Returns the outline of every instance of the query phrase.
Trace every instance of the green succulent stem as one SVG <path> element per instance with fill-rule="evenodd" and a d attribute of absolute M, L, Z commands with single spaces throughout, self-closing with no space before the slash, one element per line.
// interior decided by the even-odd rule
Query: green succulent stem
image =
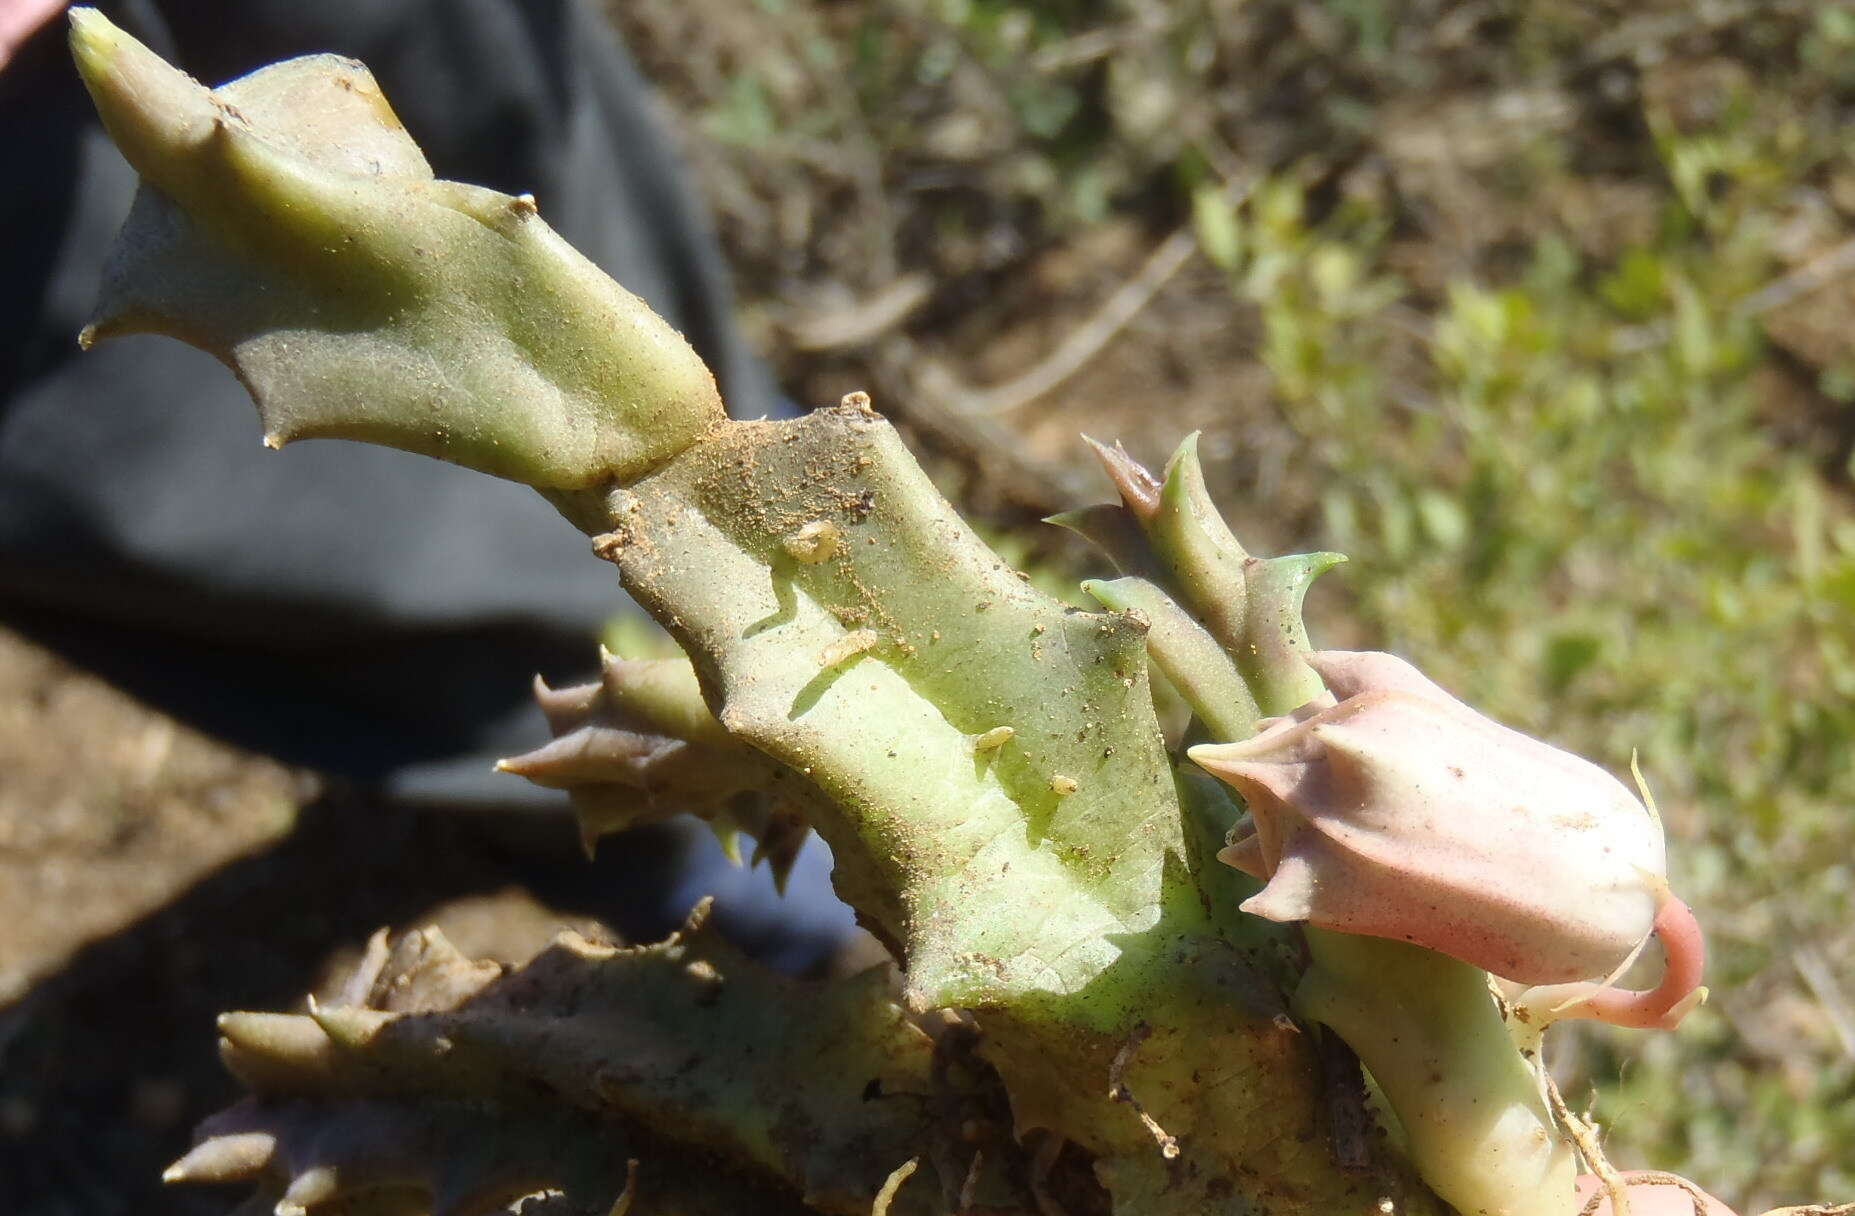
<path fill-rule="evenodd" d="M 1295 1012 L 1334 1029 L 1360 1057 L 1398 1121 L 1414 1165 L 1427 1184 L 1461 1212 L 1503 1216 L 1562 1216 L 1571 1210 L 1575 1170 L 1571 1148 L 1556 1132 L 1532 1066 L 1516 1051 L 1482 970 L 1415 945 L 1310 928 L 1306 936 L 1313 961 L 1294 997 Z"/>
<path fill-rule="evenodd" d="M 1310 925 L 1303 928 L 1311 961 L 1293 998 L 1296 1013 L 1331 1027 L 1360 1057 L 1401 1125 L 1414 1165 L 1427 1184 L 1463 1212 L 1496 1216 L 1561 1216 L 1571 1203 L 1574 1169 L 1570 1149 L 1557 1133 L 1529 1062 L 1516 1050 L 1481 969 L 1405 942 L 1340 933 Z M 1121 452 L 1096 447 L 1123 494 L 1125 514 L 1140 523 L 1164 584 L 1185 600 L 1182 608 L 1157 583 L 1131 577 L 1086 588 L 1109 607 L 1137 610 L 1152 622 L 1148 651 L 1214 735 L 1235 741 L 1252 734 L 1259 719 L 1289 713 L 1326 691 L 1304 656 L 1310 648 L 1301 607 L 1310 581 L 1345 558 L 1326 552 L 1262 559 L 1247 552 L 1219 514 L 1208 492 L 1193 435 L 1178 448 L 1158 485 Z M 1233 885 L 1246 881 L 1232 870 L 1225 881 Z"/>
<path fill-rule="evenodd" d="M 208 350 L 236 373 L 258 403 L 268 445 L 317 436 L 357 439 L 418 452 L 538 487 L 578 519 L 611 483 L 636 479 L 699 439 L 724 416 L 712 374 L 681 335 L 564 241 L 539 217 L 534 199 L 437 179 L 364 67 L 333 56 L 309 56 L 268 67 L 213 90 L 197 83 L 90 8 L 72 9 L 70 39 L 77 66 L 105 127 L 144 182 L 106 268 L 103 298 L 80 342 L 126 333 L 161 332 Z"/>
<path fill-rule="evenodd" d="M 1015 1186 L 1011 1155 L 1036 1131 L 1078 1150 L 1118 1216 L 1266 1208 L 1283 1216 L 1367 1216 L 1388 1199 L 1409 1216 L 1428 1216 L 1436 1201 L 1397 1156 L 1376 1152 L 1363 1175 L 1334 1169 L 1313 1087 L 1313 1051 L 1287 1015 L 1289 929 L 1235 911 L 1242 881 L 1210 860 L 1235 804 L 1196 775 L 1181 775 L 1159 729 L 1148 680 L 1149 638 L 1218 732 L 1234 735 L 1318 692 L 1300 625 L 1300 594 L 1332 555 L 1253 559 L 1214 513 L 1189 440 L 1161 483 L 1123 464 L 1138 526 L 1097 511 L 1076 518 L 1165 576 L 1099 590 L 1129 610 L 1083 613 L 1037 590 L 966 526 L 865 397 L 785 423 L 727 421 L 708 371 L 676 332 L 547 229 L 530 200 L 437 180 L 362 66 L 326 55 L 291 61 L 207 90 L 92 13 L 76 11 L 71 38 L 86 85 L 145 186 L 114 251 L 93 336 L 154 330 L 211 350 L 252 390 L 270 442 L 324 435 L 395 445 L 532 485 L 575 522 L 689 660 L 607 663 L 599 684 L 541 692 L 559 738 L 505 767 L 574 791 L 588 835 L 684 809 L 788 843 L 807 822 L 832 846 L 838 891 L 905 963 L 901 1003 L 880 974 L 802 995 L 742 965 L 692 923 L 677 940 L 639 952 L 565 942 L 491 998 L 448 988 L 420 1010 L 354 1005 L 222 1024 L 234 1069 L 266 1100 L 226 1129 L 268 1135 L 290 1098 L 311 1099 L 300 1138 L 370 1126 L 364 1103 L 388 1104 L 413 1148 L 432 1110 L 528 1110 L 571 1102 L 778 1185 L 794 1206 L 860 1212 L 928 1133 L 914 1130 L 937 1109 L 936 1051 L 912 1020 L 957 1008 L 1008 1098 L 1010 1130 L 988 1160 L 933 1162 L 952 1194 L 1007 1211 L 985 1188 Z M 282 1196 L 300 1210 L 338 1199 L 331 1175 L 308 1170 Z M 433 1189 L 445 1211 L 493 1210 L 448 1198 L 444 1170 L 488 1155 L 444 1153 Z M 902 1211 L 938 1203 L 924 1177 L 901 1192 Z M 256 1141 L 237 1139 L 215 1159 L 240 1158 Z M 571 1164 L 525 1161 L 558 1178 Z"/>
<path fill-rule="evenodd" d="M 1140 577 L 1114 580 L 1084 581 L 1082 588 L 1105 607 L 1118 612 L 1138 612 L 1149 622 L 1147 644 L 1149 657 L 1183 697 L 1213 736 L 1219 739 L 1239 739 L 1252 732 L 1261 713 L 1249 686 L 1213 636 L 1159 586 Z"/>
<path fill-rule="evenodd" d="M 1148 651 L 1216 736 L 1232 740 L 1247 737 L 1261 718 L 1286 713 L 1321 693 L 1323 684 L 1303 657 L 1310 647 L 1301 611 L 1306 592 L 1314 577 L 1347 559 L 1339 553 L 1321 552 L 1262 558 L 1250 554 L 1227 525 L 1209 493 L 1194 434 L 1184 440 L 1156 479 L 1122 450 L 1090 442 L 1123 499 L 1119 506 L 1100 506 L 1053 517 L 1048 521 L 1073 530 L 1097 544 L 1129 578 L 1089 585 L 1089 591 L 1108 606 L 1139 611 L 1155 625 Z M 1213 656 L 1206 639 L 1223 651 L 1222 662 Z"/>
<path fill-rule="evenodd" d="M 1199 886 L 1204 854 L 1182 828 L 1181 787 L 1156 726 L 1142 653 L 1150 622 L 1128 613 L 1081 614 L 1040 593 L 976 538 L 938 494 L 888 425 L 865 406 L 848 404 L 787 423 L 734 423 L 616 496 L 601 550 L 618 565 L 628 590 L 686 647 L 716 720 L 818 792 L 816 827 L 835 853 L 838 888 L 907 958 L 905 999 L 918 1010 L 952 1005 L 972 1012 L 984 1033 L 982 1052 L 1005 1081 L 1019 1133 L 1042 1127 L 1090 1151 L 1120 1212 L 1203 1210 L 1215 1181 L 1246 1164 L 1260 1175 L 1309 1179 L 1308 1211 L 1363 1211 L 1364 1187 L 1326 1172 L 1300 1037 L 1282 1029 L 1280 984 L 1256 962 L 1279 955 L 1281 931 L 1254 918 L 1233 933 Z M 838 538 L 815 562 L 796 559 L 819 534 Z"/>

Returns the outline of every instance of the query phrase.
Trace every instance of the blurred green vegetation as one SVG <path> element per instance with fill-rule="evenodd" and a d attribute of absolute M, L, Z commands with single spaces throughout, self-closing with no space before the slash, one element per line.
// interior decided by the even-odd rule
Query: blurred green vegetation
<path fill-rule="evenodd" d="M 1820 1007 L 1824 998 L 1792 982 L 1797 948 L 1846 962 L 1855 952 L 1848 925 L 1855 839 L 1847 798 L 1855 777 L 1855 520 L 1808 450 L 1777 441 L 1762 421 L 1757 372 L 1768 355 L 1757 324 L 1739 305 L 1770 266 L 1755 215 L 1717 230 L 1677 200 L 1651 240 L 1595 265 L 1550 233 L 1532 244 L 1521 272 L 1501 286 L 1454 279 L 1424 332 L 1423 398 L 1392 402 L 1383 375 L 1388 312 L 1411 288 L 1384 265 L 1372 215 L 1349 206 L 1311 228 L 1299 188 L 1279 179 L 1264 184 L 1241 215 L 1215 199 L 1199 208 L 1206 243 L 1265 320 L 1263 355 L 1304 449 L 1300 471 L 1320 486 L 1320 545 L 1352 554 L 1344 613 L 1354 636 L 1407 655 L 1497 717 L 1623 770 L 1637 748 L 1669 817 L 1675 888 L 1702 909 L 1714 949 L 1711 976 L 1720 999 L 1669 1044 L 1622 1032 L 1584 1035 L 1575 1056 L 1577 1077 L 1596 1083 L 1619 1161 L 1681 1167 L 1727 1193 L 1849 1195 L 1855 1185 L 1855 1072 L 1827 1008 L 1809 1047 L 1756 1025 L 1783 994 Z"/>
<path fill-rule="evenodd" d="M 1219 417 L 1167 418 L 1177 383 L 1132 406 L 1093 391 L 1086 367 L 1059 390 L 1061 426 L 1169 446 L 1177 431 L 1202 425 L 1233 521 L 1279 547 L 1336 549 L 1352 556 L 1314 603 L 1325 643 L 1397 650 L 1491 714 L 1625 771 L 1635 750 L 1669 825 L 1672 880 L 1710 928 L 1714 1000 L 1675 1035 L 1562 1029 L 1552 1062 L 1575 1106 L 1589 1096 L 1618 1166 L 1677 1169 L 1747 1209 L 1855 1195 L 1855 505 L 1849 456 L 1855 440 L 1855 5 L 1795 2 L 1625 3 L 1342 0 L 912 0 L 865 5 L 763 0 L 745 16 L 704 0 L 639 0 L 618 17 L 692 125 L 692 147 L 774 358 L 794 386 L 881 379 L 897 348 L 871 341 L 804 358 L 781 349 L 779 316 L 819 295 L 853 299 L 910 270 L 933 282 L 927 301 L 881 340 L 952 363 L 981 360 L 1015 304 L 1060 305 L 1025 286 L 1057 252 L 1117 223 L 1151 234 L 1190 224 L 1203 261 L 1167 289 L 1186 313 L 1226 318 L 1231 359 L 1267 370 L 1262 393 L 1231 386 Z M 907 424 L 930 406 L 931 385 L 877 400 Z M 1180 356 L 1179 384 L 1209 375 Z"/>

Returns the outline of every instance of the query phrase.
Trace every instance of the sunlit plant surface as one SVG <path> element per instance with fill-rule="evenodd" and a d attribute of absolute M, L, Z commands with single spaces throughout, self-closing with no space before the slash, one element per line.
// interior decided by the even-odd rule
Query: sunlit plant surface
<path fill-rule="evenodd" d="M 1235 909 L 1251 889 L 1211 858 L 1240 808 L 1188 767 L 1172 768 L 1152 714 L 1145 658 L 1170 679 L 1214 740 L 1233 742 L 1321 694 L 1299 620 L 1300 596 L 1331 555 L 1252 560 L 1217 518 L 1189 443 L 1156 481 L 1118 453 L 1104 453 L 1124 500 L 1067 521 L 1106 548 L 1127 578 L 1089 588 L 1114 613 L 1081 615 L 1031 589 L 960 524 L 864 400 L 788 425 L 726 423 L 700 363 L 647 310 L 552 237 L 531 201 L 434 180 L 361 69 L 335 60 L 293 61 L 208 95 L 91 16 L 79 16 L 75 47 L 108 125 L 149 184 L 123 237 L 96 332 L 171 331 L 220 354 L 253 389 L 273 440 L 328 434 L 392 443 L 535 484 L 574 522 L 695 660 L 611 661 L 602 686 L 548 694 L 560 741 L 509 766 L 573 790 L 592 834 L 689 808 L 774 850 L 808 822 L 835 845 L 839 890 L 904 964 L 903 1006 L 866 981 L 810 998 L 829 1035 L 779 1012 L 794 997 L 700 930 L 650 950 L 610 952 L 568 940 L 516 977 L 469 965 L 429 939 L 372 957 L 338 1008 L 227 1019 L 228 1061 L 254 1091 L 177 1174 L 261 1178 L 284 1208 L 352 1200 L 476 1209 L 540 1185 L 641 1194 L 633 1159 L 695 1210 L 764 1187 L 822 1211 L 985 1201 L 1012 1211 L 1110 1202 L 1116 1211 L 1188 1211 L 1234 1195 L 1319 1212 L 1431 1203 L 1403 1162 L 1460 1208 L 1520 1213 L 1570 1210 L 1570 1158 L 1540 1091 L 1479 972 L 1415 947 L 1313 927 L 1299 940 Z M 1825 702 L 1848 657 L 1827 607 L 1849 584 L 1851 540 L 1809 467 L 1745 436 L 1755 292 L 1716 307 L 1672 254 L 1647 251 L 1588 284 L 1566 249 L 1542 244 L 1527 283 L 1495 292 L 1457 288 L 1430 333 L 1423 390 L 1390 425 L 1375 385 L 1397 281 L 1372 264 L 1369 216 L 1308 227 L 1296 186 L 1268 180 L 1242 212 L 1201 194 L 1196 221 L 1206 251 L 1261 308 L 1278 389 L 1307 425 L 1326 528 L 1375 561 L 1358 578 L 1361 631 L 1378 623 L 1456 689 L 1513 693 L 1517 664 L 1543 673 L 1511 721 L 1592 747 L 1708 754 L 1670 782 L 1682 795 L 1736 798 L 1747 852 L 1838 828 L 1781 798 L 1828 799 L 1841 723 Z M 1803 634 L 1810 671 L 1760 671 L 1725 710 L 1704 680 L 1755 652 L 1632 654 L 1636 620 L 1676 616 L 1714 643 L 1775 624 Z M 1346 1138 L 1345 1092 L 1323 1108 L 1310 1081 L 1315 1023 L 1332 1025 L 1370 1064 L 1393 1136 Z M 1014 1133 L 977 1145 L 944 1103 L 1005 1101 Z M 1612 672 L 1656 681 L 1618 686 L 1631 711 L 1559 718 Z M 853 1076 L 860 1095 L 918 1098 L 873 1120 L 846 1096 Z M 1695 568 L 1736 535 L 1748 550 L 1713 580 Z M 641 1027 L 710 1044 L 677 1064 Z M 1603 581 L 1621 552 L 1643 553 L 1625 594 Z M 1699 500 L 1645 528 L 1623 507 L 1669 504 Z M 761 1043 L 782 1060 L 832 1058 L 797 1073 L 751 1059 Z M 1674 870 L 1706 894 L 1745 876 Z M 496 1151 L 462 1157 L 489 1111 Z M 1529 521 L 1554 510 L 1569 524 L 1556 545 Z M 1591 975 L 1548 976 L 1474 955 L 1522 983 Z M 698 1181 L 690 1153 L 729 1162 Z M 1506 620 L 1470 616 L 1468 602 L 1499 604 Z M 1421 490 L 1383 468 L 1426 469 Z M 1691 150 L 1669 138 L 1676 181 Z M 1370 815 L 1406 813 L 1370 794 Z M 1779 735 L 1741 738 L 1747 719 Z"/>

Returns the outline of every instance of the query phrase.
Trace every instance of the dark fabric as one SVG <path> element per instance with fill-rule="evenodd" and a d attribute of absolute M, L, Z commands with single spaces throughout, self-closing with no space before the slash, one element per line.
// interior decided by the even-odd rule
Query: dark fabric
<path fill-rule="evenodd" d="M 491 771 L 492 760 L 546 739 L 528 682 L 590 676 L 599 626 L 626 605 L 613 570 L 533 491 L 424 458 L 359 444 L 308 440 L 272 454 L 261 447 L 255 411 L 230 374 L 211 358 L 169 339 L 119 338 L 80 356 L 74 340 L 95 302 L 104 256 L 134 194 L 135 177 L 103 135 L 66 53 L 63 21 L 40 32 L 0 75 L 0 429 L 0 618 L 158 706 L 236 743 L 377 788 L 393 798 L 465 806 L 565 810 L 564 796 Z M 713 368 L 737 417 L 789 412 L 732 327 L 722 265 L 649 110 L 648 92 L 602 20 L 575 0 L 102 0 L 109 17 L 201 80 L 217 84 L 279 59 L 329 50 L 365 61 L 439 176 L 534 195 L 549 224 L 683 331 Z M 828 854 L 814 841 L 793 878 L 795 898 L 776 903 L 766 870 L 733 871 L 700 829 L 652 836 L 649 884 L 626 899 L 674 922 L 700 894 L 717 893 L 724 928 L 787 967 L 806 966 L 848 930 L 849 914 L 827 894 Z"/>

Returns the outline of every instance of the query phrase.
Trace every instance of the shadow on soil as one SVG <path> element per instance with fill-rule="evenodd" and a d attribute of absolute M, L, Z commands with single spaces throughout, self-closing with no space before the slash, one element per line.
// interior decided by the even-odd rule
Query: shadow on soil
<path fill-rule="evenodd" d="M 675 873 L 690 839 L 676 828 L 646 829 L 605 847 L 599 862 L 587 864 L 567 815 L 477 814 L 384 805 L 350 793 L 334 793 L 304 808 L 293 833 L 272 850 L 216 871 L 162 910 L 78 953 L 67 967 L 0 1014 L 0 1210 L 11 1216 L 221 1215 L 237 1203 L 233 1192 L 204 1188 L 162 1188 L 160 1171 L 189 1147 L 194 1124 L 236 1097 L 236 1084 L 218 1066 L 214 1018 L 221 1011 L 298 1009 L 336 946 L 360 943 L 380 925 L 403 926 L 443 901 L 523 885 L 551 910 L 599 919 L 630 940 L 655 940 L 676 925 L 656 908 L 664 874 Z"/>

